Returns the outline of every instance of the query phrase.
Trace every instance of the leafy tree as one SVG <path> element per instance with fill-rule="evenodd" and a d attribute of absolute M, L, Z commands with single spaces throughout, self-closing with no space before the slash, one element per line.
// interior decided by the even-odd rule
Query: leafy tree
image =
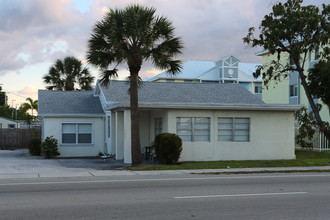
<path fill-rule="evenodd" d="M 57 59 L 53 65 L 49 68 L 48 74 L 44 75 L 43 78 L 44 83 L 51 85 L 45 88 L 52 90 L 52 89 L 68 91 L 75 90 L 75 86 L 77 83 L 80 87 L 80 90 L 92 90 L 91 84 L 94 80 L 94 77 L 90 73 L 87 67 L 82 68 L 82 63 L 77 58 L 70 56 L 63 59 L 64 60 Z"/>
<path fill-rule="evenodd" d="M 26 98 L 26 101 L 28 101 L 27 103 L 23 103 L 22 107 L 21 108 L 22 110 L 26 112 L 26 111 L 31 110 L 32 112 L 32 117 L 34 114 L 33 115 L 33 110 L 39 111 L 38 110 L 38 100 L 33 100 L 30 98 Z"/>
<path fill-rule="evenodd" d="M 297 71 L 300 77 L 301 84 L 304 89 L 309 102 L 318 125 L 322 130 L 324 127 L 324 123 L 321 118 L 317 107 L 313 100 L 312 94 L 309 87 L 306 79 L 307 77 L 304 73 L 304 68 L 308 61 L 308 54 L 317 46 L 324 48 L 328 47 L 329 43 L 330 30 L 329 25 L 330 5 L 322 4 L 322 11 L 317 7 L 312 5 L 302 6 L 302 0 L 288 0 L 285 4 L 279 2 L 272 7 L 272 12 L 264 17 L 259 27 L 260 33 L 258 38 L 254 37 L 255 28 L 251 27 L 243 41 L 253 47 L 261 46 L 271 54 L 277 53 L 277 59 L 273 60 L 268 64 L 259 67 L 254 74 L 255 78 L 262 74 L 266 88 L 268 88 L 268 83 L 272 80 L 276 82 L 280 81 L 284 78 L 288 77 L 291 71 Z M 329 130 L 323 130 L 329 140 L 330 134 Z M 287 59 L 280 58 L 287 56 Z"/>
<path fill-rule="evenodd" d="M 5 101 L 6 103 L 6 93 L 4 92 L 2 92 L 2 88 L 0 85 L 0 106 L 2 106 L 6 105 Z"/>
<path fill-rule="evenodd" d="M 172 58 L 181 53 L 182 43 L 180 38 L 174 36 L 174 28 L 169 20 L 165 17 L 155 15 L 156 9 L 145 7 L 138 5 L 130 5 L 121 10 L 119 9 L 111 9 L 101 21 L 97 22 L 94 27 L 92 35 L 88 43 L 88 51 L 87 58 L 88 62 L 102 69 L 102 85 L 108 86 L 110 78 L 117 75 L 117 66 L 123 63 L 127 63 L 130 73 L 129 84 L 131 119 L 131 137 L 132 159 L 132 165 L 135 166 L 142 163 L 140 143 L 139 124 L 138 97 L 138 89 L 140 81 L 139 72 L 144 61 L 150 60 L 157 68 L 163 69 L 167 69 L 170 74 L 178 74 L 181 68 L 181 61 Z M 114 68 L 109 67 L 114 64 Z"/>
<path fill-rule="evenodd" d="M 328 107 L 330 110 L 330 56 L 330 51 L 327 47 L 323 53 L 325 54 L 325 59 L 320 60 L 317 64 L 313 65 L 315 66 L 309 70 L 308 78 L 309 80 L 308 87 L 310 90 L 312 95 L 316 97 L 321 99 Z"/>

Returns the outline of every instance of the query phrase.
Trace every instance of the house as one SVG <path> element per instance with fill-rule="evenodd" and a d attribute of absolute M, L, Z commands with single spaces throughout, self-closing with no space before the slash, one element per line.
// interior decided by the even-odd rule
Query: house
<path fill-rule="evenodd" d="M 0 129 L 16 128 L 20 128 L 20 123 L 17 121 L 4 117 L 0 116 Z"/>
<path fill-rule="evenodd" d="M 265 103 L 278 104 L 301 104 L 308 108 L 309 112 L 312 111 L 310 106 L 304 89 L 302 85 L 301 85 L 299 73 L 296 71 L 290 71 L 288 77 L 276 83 L 273 81 L 269 83 L 268 89 L 263 89 L 262 99 Z M 320 51 L 317 46 L 314 50 L 310 51 L 306 60 L 304 72 L 307 77 L 308 69 L 312 68 L 318 61 L 320 55 Z M 258 56 L 262 56 L 262 65 L 267 66 L 273 60 L 277 60 L 278 54 L 276 53 L 272 54 L 267 50 L 263 50 L 257 53 Z M 327 105 L 324 105 L 321 100 L 315 98 L 313 102 L 322 104 L 323 106 L 320 113 L 322 120 L 330 122 L 330 111 Z M 289 59 L 288 53 L 281 53 L 281 61 L 283 63 Z M 265 87 L 263 84 L 263 88 Z"/>
<path fill-rule="evenodd" d="M 168 83 L 144 82 L 139 91 L 139 96 L 141 148 L 151 145 L 157 133 L 169 132 L 178 134 L 183 141 L 183 149 L 180 161 L 248 160 L 295 159 L 294 148 L 294 111 L 300 108 L 300 105 L 281 105 L 265 104 L 239 84 Z M 79 156 L 96 156 L 100 152 L 115 155 L 115 159 L 123 159 L 125 163 L 131 163 L 131 131 L 130 106 L 128 90 L 128 84 L 124 81 L 110 81 L 109 87 L 103 87 L 98 83 L 93 91 L 69 91 L 65 92 L 57 91 L 39 90 L 39 115 L 43 120 L 42 137 L 53 136 L 59 141 L 59 150 L 62 156 L 72 157 Z"/>
<path fill-rule="evenodd" d="M 237 83 L 241 85 L 254 94 L 260 99 L 262 99 L 262 78 L 255 79 L 252 74 L 256 71 L 257 66 L 262 64 L 252 63 L 243 63 L 239 61 L 236 57 L 232 56 L 227 56 L 215 61 L 188 61 L 183 63 L 183 67 L 180 73 L 181 74 L 173 75 L 166 72 L 161 73 L 151 78 L 147 79 L 147 81 L 160 82 L 183 82 L 206 83 Z"/>

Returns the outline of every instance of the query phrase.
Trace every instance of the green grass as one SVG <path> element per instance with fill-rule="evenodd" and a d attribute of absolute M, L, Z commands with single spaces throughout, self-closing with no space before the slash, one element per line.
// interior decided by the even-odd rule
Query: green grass
<path fill-rule="evenodd" d="M 269 167 L 298 167 L 321 166 L 330 166 L 330 152 L 320 152 L 312 151 L 296 150 L 296 160 L 258 160 L 236 161 L 221 161 L 199 162 L 186 162 L 174 165 L 143 165 L 135 167 L 127 167 L 128 170 L 168 170 L 191 169 L 218 169 L 230 167 L 231 168 L 246 168 Z"/>

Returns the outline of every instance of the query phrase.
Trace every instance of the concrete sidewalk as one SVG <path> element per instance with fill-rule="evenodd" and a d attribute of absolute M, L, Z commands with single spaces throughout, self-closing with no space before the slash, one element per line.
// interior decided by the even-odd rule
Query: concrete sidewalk
<path fill-rule="evenodd" d="M 30 156 L 27 150 L 6 151 L 0 150 L 0 180 L 8 179 L 27 178 L 37 178 L 60 177 L 103 177 L 137 175 L 169 175 L 196 174 L 219 173 L 227 174 L 231 173 L 268 172 L 291 172 L 295 171 L 299 172 L 306 171 L 330 171 L 330 166 L 312 167 L 282 167 L 260 168 L 239 168 L 217 169 L 182 170 L 141 171 L 136 171 L 122 170 L 125 166 L 120 162 L 113 160 L 103 160 L 98 158 L 86 159 L 56 159 L 46 160 L 41 157 Z"/>
<path fill-rule="evenodd" d="M 56 178 L 69 177 L 100 177 L 123 176 L 134 176 L 141 175 L 145 176 L 152 175 L 171 175 L 194 174 L 220 174 L 241 173 L 274 172 L 309 172 L 330 171 L 330 167 L 323 167 L 289 167 L 267 168 L 240 168 L 218 169 L 210 169 L 188 170 L 170 170 L 148 171 L 139 171 L 117 170 L 95 170 L 91 169 L 81 170 L 69 170 L 46 172 L 36 172 L 14 173 L 0 174 L 0 180 L 9 179 L 34 178 L 48 178 L 52 177 Z"/>

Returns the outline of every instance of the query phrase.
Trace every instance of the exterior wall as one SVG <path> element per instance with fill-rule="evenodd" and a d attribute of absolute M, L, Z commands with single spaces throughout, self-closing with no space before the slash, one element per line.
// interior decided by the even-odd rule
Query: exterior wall
<path fill-rule="evenodd" d="M 264 85 L 264 81 L 263 84 L 263 88 L 262 99 L 265 103 L 274 104 L 289 104 L 289 79 L 287 78 L 282 80 L 280 83 L 276 83 L 272 81 L 268 83 L 268 90 Z M 272 54 L 267 54 L 262 57 L 262 61 L 263 65 L 264 66 L 271 62 L 272 60 L 277 59 L 277 54 L 271 55 Z M 281 56 L 285 56 L 284 54 Z"/>
<path fill-rule="evenodd" d="M 97 156 L 100 152 L 104 153 L 104 118 L 89 118 L 43 118 L 43 132 L 42 137 L 43 141 L 47 136 L 52 136 L 58 140 L 59 146 L 60 157 L 70 157 L 93 156 Z M 84 123 L 92 123 L 92 131 L 93 137 L 92 135 L 93 144 L 78 144 L 80 145 L 72 144 L 62 144 L 62 135 L 61 126 L 63 122 Z"/>
<path fill-rule="evenodd" d="M 185 111 L 181 110 L 169 110 L 168 115 L 168 132 L 172 133 L 176 133 L 176 117 L 210 117 L 210 141 L 198 142 L 183 142 L 183 149 L 180 161 L 205 161 L 228 160 L 264 160 L 287 159 L 295 159 L 294 148 L 294 116 L 293 112 L 247 111 L 215 111 L 189 110 Z M 245 117 L 250 118 L 250 142 L 226 142 L 218 141 L 218 117 Z"/>

